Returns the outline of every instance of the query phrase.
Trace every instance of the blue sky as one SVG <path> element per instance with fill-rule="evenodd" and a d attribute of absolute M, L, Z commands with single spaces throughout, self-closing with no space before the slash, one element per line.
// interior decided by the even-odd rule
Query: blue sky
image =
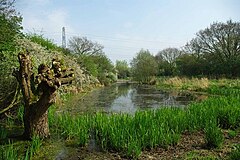
<path fill-rule="evenodd" d="M 40 33 L 49 38 L 59 45 L 61 45 L 61 30 L 64 25 L 66 32 L 67 39 L 73 36 L 84 36 L 105 46 L 104 50 L 107 56 L 114 62 L 117 60 L 127 60 L 129 63 L 131 60 L 141 48 L 150 50 L 155 55 L 159 51 L 168 47 L 175 47 L 179 48 L 183 46 L 194 37 L 199 30 L 204 29 L 214 22 L 225 22 L 230 19 L 240 22 L 240 0 L 17 0 L 16 7 L 23 17 L 23 22 L 24 32 L 31 32 Z"/>

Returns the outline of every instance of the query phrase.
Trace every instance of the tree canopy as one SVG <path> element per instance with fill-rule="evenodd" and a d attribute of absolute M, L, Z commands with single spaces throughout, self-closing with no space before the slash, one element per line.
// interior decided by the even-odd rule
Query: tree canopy
<path fill-rule="evenodd" d="M 0 52 L 3 51 L 13 51 L 15 47 L 15 42 L 14 40 L 15 36 L 21 33 L 22 25 L 21 27 L 22 18 L 18 12 L 17 13 L 14 7 L 15 0 L 0 0 L 0 41 Z"/>
<path fill-rule="evenodd" d="M 176 60 L 182 53 L 183 52 L 176 48 L 167 48 L 158 52 L 156 56 L 155 57 L 158 63 L 158 67 L 159 71 L 158 75 L 165 75 L 163 76 L 175 75 L 177 74 L 176 61 Z"/>
<path fill-rule="evenodd" d="M 212 24 L 208 28 L 199 31 L 196 35 L 196 37 L 191 40 L 186 46 L 186 52 L 197 55 L 198 58 L 205 62 L 207 67 L 211 67 L 211 70 L 208 70 L 206 74 L 223 75 L 234 76 L 238 76 L 240 75 L 239 71 L 240 67 L 240 23 L 230 20 L 225 23 L 220 22 L 216 22 Z"/>
<path fill-rule="evenodd" d="M 148 50 L 144 50 L 142 49 L 137 53 L 136 57 L 134 57 L 131 63 L 132 71 L 132 75 L 134 79 L 142 83 L 150 83 L 151 80 L 153 76 L 156 76 L 157 72 L 157 63 L 154 57 Z"/>
<path fill-rule="evenodd" d="M 116 69 L 118 73 L 118 78 L 123 79 L 124 79 L 130 76 L 129 73 L 130 75 L 130 70 L 128 64 L 126 60 L 122 60 L 121 62 L 121 60 L 117 60 L 116 63 Z"/>
<path fill-rule="evenodd" d="M 72 49 L 73 53 L 80 55 L 95 55 L 100 53 L 100 55 L 103 51 L 103 49 L 104 47 L 100 44 L 96 42 L 90 41 L 92 40 L 87 39 L 87 37 L 79 37 L 75 36 L 71 38 L 70 37 L 69 43 L 69 47 L 71 51 Z"/>

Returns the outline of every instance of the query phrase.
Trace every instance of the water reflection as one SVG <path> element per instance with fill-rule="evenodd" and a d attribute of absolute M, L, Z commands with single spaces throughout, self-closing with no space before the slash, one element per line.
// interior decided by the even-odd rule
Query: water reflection
<path fill-rule="evenodd" d="M 125 94 L 121 94 L 121 92 L 117 92 L 120 93 L 117 98 L 111 104 L 109 111 L 114 112 L 122 112 L 133 113 L 137 111 L 137 110 L 148 109 L 154 109 L 158 108 L 162 106 L 169 106 L 182 107 L 194 100 L 193 96 L 187 95 L 182 95 L 176 92 L 168 92 L 160 90 L 156 90 L 155 88 L 149 86 L 135 85 L 119 84 L 115 86 L 117 91 L 121 91 L 124 87 L 125 92 L 127 89 L 127 93 L 123 92 Z"/>
<path fill-rule="evenodd" d="M 153 109 L 158 108 L 162 106 L 173 106 L 180 107 L 184 106 L 194 100 L 193 96 L 176 92 L 168 92 L 160 90 L 156 90 L 156 89 L 152 87 L 139 85 L 135 84 L 116 84 L 109 87 L 98 89 L 76 100 L 77 101 L 72 103 L 68 109 L 69 112 L 77 113 L 82 112 L 91 111 L 95 112 L 96 111 L 111 112 L 115 112 L 134 113 L 138 110 Z"/>

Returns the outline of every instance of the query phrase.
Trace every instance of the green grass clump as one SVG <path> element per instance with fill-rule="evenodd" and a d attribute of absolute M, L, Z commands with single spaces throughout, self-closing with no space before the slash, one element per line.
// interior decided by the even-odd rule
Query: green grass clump
<path fill-rule="evenodd" d="M 11 142 L 9 139 L 8 143 L 4 144 L 1 145 L 0 150 L 0 159 L 3 160 L 20 160 L 24 159 L 25 160 L 32 159 L 36 153 L 40 150 L 40 148 L 42 145 L 42 141 L 39 137 L 35 136 L 34 136 L 30 142 L 25 142 L 21 143 L 15 142 Z M 25 151 L 25 146 L 28 149 L 26 150 Z"/>
<path fill-rule="evenodd" d="M 62 136 L 66 139 L 77 139 L 79 145 L 81 146 L 85 146 L 88 142 L 90 134 L 91 127 L 91 119 L 89 115 L 85 115 L 74 117 L 68 114 L 62 114 L 64 115 L 54 117 L 54 120 L 50 118 L 51 120 L 51 124 L 54 125 L 56 133 L 61 135 Z"/>
<path fill-rule="evenodd" d="M 8 145 L 4 146 L 1 146 L 0 151 L 0 159 L 7 160 L 16 160 L 18 159 L 18 155 L 17 150 L 13 144 L 12 144 L 9 140 Z"/>
<path fill-rule="evenodd" d="M 205 140 L 207 147 L 212 148 L 220 148 L 222 145 L 224 141 L 223 133 L 222 133 L 220 128 L 218 127 L 216 122 L 211 121 L 207 123 L 205 129 L 204 127 L 205 136 Z"/>
<path fill-rule="evenodd" d="M 30 146 L 30 157 L 31 157 L 40 150 L 40 148 L 42 144 L 42 140 L 37 136 L 33 136 Z"/>
<path fill-rule="evenodd" d="M 231 138 L 233 138 L 237 136 L 237 131 L 232 130 L 228 130 L 228 136 Z"/>
<path fill-rule="evenodd" d="M 172 111 L 167 109 L 161 109 L 163 110 L 142 111 L 138 112 L 133 116 L 126 114 L 115 114 L 110 116 L 105 114 L 96 114 L 94 122 L 94 129 L 97 139 L 98 144 L 104 149 L 108 150 L 113 149 L 117 151 L 122 151 L 127 154 L 127 156 L 135 158 L 139 156 L 142 150 L 146 149 L 150 149 L 159 146 L 166 147 L 169 145 L 176 145 L 180 138 L 180 134 L 184 129 L 182 125 L 182 121 L 180 117 L 183 117 L 184 111 L 179 109 L 172 109 Z M 170 115 L 175 113 L 176 116 L 173 119 Z"/>
<path fill-rule="evenodd" d="M 7 131 L 4 127 L 0 126 L 0 140 L 5 139 L 7 136 Z"/>
<path fill-rule="evenodd" d="M 230 156 L 230 160 L 239 160 L 240 158 L 240 144 L 239 144 L 235 146 L 233 151 L 231 152 Z"/>

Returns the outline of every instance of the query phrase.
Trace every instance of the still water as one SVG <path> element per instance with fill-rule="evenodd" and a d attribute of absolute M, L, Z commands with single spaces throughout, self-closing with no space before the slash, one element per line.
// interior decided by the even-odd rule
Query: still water
<path fill-rule="evenodd" d="M 129 113 L 134 113 L 138 110 L 155 109 L 164 106 L 168 106 L 183 107 L 188 104 L 194 100 L 194 96 L 188 93 L 173 92 L 158 90 L 150 86 L 139 85 L 135 84 L 127 84 L 124 83 L 120 84 L 115 84 L 111 86 L 98 89 L 95 90 L 82 96 L 77 97 L 73 98 L 70 102 L 68 102 L 67 106 L 64 110 L 74 114 L 85 112 L 93 112 L 100 111 L 104 112 Z"/>

